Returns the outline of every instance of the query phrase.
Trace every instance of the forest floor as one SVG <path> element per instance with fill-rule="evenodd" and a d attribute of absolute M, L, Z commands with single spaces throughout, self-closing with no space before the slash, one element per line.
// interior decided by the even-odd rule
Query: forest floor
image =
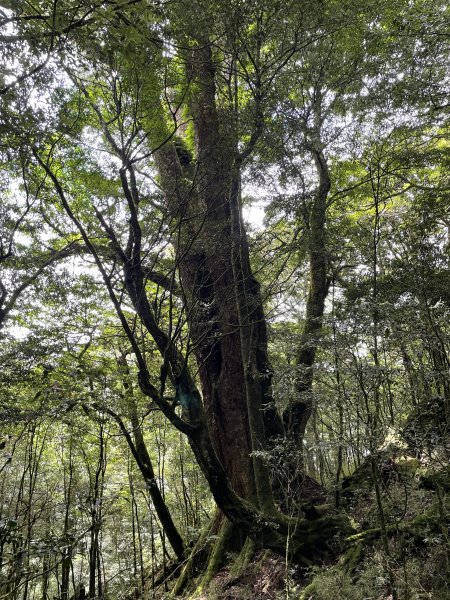
<path fill-rule="evenodd" d="M 222 600 L 246 600 L 252 598 L 264 600 L 274 600 L 280 597 L 280 593 L 284 587 L 286 568 L 284 559 L 269 552 L 259 552 L 238 579 L 230 579 L 230 566 L 225 567 L 218 572 L 206 590 L 199 595 L 190 596 L 198 600 L 212 600 L 216 598 Z"/>
<path fill-rule="evenodd" d="M 216 574 L 206 589 L 187 592 L 183 597 L 198 600 L 424 600 L 450 600 L 450 549 L 449 536 L 450 514 L 450 469 L 447 462 L 431 466 L 426 460 L 411 459 L 405 460 L 388 460 L 381 489 L 382 506 L 377 501 L 373 483 L 365 465 L 343 482 L 342 507 L 350 517 L 357 533 L 344 542 L 345 551 L 330 557 L 320 565 L 302 568 L 290 564 L 284 558 L 260 550 L 238 577 L 231 578 L 233 555 L 227 556 L 225 565 Z M 385 520 L 383 532 L 380 526 L 380 518 Z"/>

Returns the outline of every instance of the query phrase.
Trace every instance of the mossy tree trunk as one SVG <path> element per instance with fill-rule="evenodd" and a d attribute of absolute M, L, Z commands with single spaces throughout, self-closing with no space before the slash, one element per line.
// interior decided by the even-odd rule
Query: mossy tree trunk
<path fill-rule="evenodd" d="M 290 448 L 296 448 L 295 458 L 290 460 L 289 470 L 293 481 L 297 480 L 297 486 L 301 489 L 305 471 L 303 448 L 306 427 L 313 411 L 313 387 L 314 371 L 322 330 L 325 303 L 330 287 L 327 232 L 326 225 L 327 212 L 331 182 L 330 172 L 321 137 L 322 119 L 322 105 L 323 98 L 319 87 L 316 92 L 312 110 L 314 117 L 314 126 L 308 127 L 306 122 L 301 126 L 304 130 L 305 145 L 314 162 L 318 182 L 315 192 L 310 200 L 305 199 L 302 213 L 307 239 L 307 248 L 309 260 L 309 287 L 305 315 L 296 357 L 295 396 L 283 413 L 283 419 Z"/>

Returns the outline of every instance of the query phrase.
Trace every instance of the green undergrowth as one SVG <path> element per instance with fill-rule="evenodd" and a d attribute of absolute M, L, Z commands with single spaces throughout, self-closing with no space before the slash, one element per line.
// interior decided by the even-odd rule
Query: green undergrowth
<path fill-rule="evenodd" d="M 351 493 L 347 495 L 347 507 L 359 532 L 347 538 L 348 548 L 334 565 L 319 566 L 310 570 L 310 581 L 293 597 L 297 600 L 327 600 L 335 598 L 342 600 L 445 600 L 449 599 L 450 579 L 450 546 L 449 541 L 450 499 L 446 492 L 450 479 L 448 467 L 441 465 L 437 468 L 431 469 L 416 461 L 402 461 L 399 465 L 393 462 L 391 477 L 381 485 L 382 505 L 385 518 L 384 528 L 380 527 L 379 508 L 374 500 L 373 481 L 357 473 L 354 481 L 347 481 L 347 490 L 351 489 Z"/>

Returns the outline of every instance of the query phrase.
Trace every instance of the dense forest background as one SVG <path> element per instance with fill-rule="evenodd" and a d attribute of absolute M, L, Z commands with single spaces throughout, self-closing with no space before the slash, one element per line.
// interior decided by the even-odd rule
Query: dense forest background
<path fill-rule="evenodd" d="M 449 598 L 450 267 L 449 8 L 447 1 L 271 0 L 32 0 L 1 3 L 0 12 L 0 539 L 0 600 L 58 600 L 166 598 L 393 599 Z"/>

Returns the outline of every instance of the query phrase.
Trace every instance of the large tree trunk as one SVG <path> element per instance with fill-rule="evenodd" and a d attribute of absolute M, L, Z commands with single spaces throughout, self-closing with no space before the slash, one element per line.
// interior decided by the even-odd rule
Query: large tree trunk
<path fill-rule="evenodd" d="M 199 49 L 192 51 L 187 60 L 189 77 L 196 90 L 195 98 L 190 104 L 195 134 L 195 175 L 186 197 L 186 187 L 179 186 L 175 190 L 173 183 L 186 177 L 173 149 L 166 146 L 160 150 L 157 161 L 171 214 L 177 214 L 181 222 L 176 241 L 179 270 L 186 304 L 193 347 L 199 370 L 203 402 L 214 447 L 236 493 L 251 501 L 257 501 L 257 487 L 265 476 L 263 466 L 257 467 L 258 475 L 256 479 L 252 455 L 257 438 L 260 451 L 264 445 L 264 431 L 255 432 L 256 421 L 260 421 L 263 396 L 270 396 L 270 369 L 267 358 L 267 340 L 259 288 L 251 273 L 245 237 L 242 232 L 239 204 L 232 205 L 238 177 L 236 162 L 237 151 L 234 133 L 226 130 L 217 112 L 215 94 L 215 71 L 209 43 L 203 43 Z M 251 334 L 257 342 L 247 346 Z M 232 223 L 232 207 L 234 212 L 234 229 Z M 241 279 L 238 291 L 236 277 Z M 258 369 L 264 372 L 264 378 L 260 377 Z M 255 336 L 257 328 L 261 333 Z"/>

